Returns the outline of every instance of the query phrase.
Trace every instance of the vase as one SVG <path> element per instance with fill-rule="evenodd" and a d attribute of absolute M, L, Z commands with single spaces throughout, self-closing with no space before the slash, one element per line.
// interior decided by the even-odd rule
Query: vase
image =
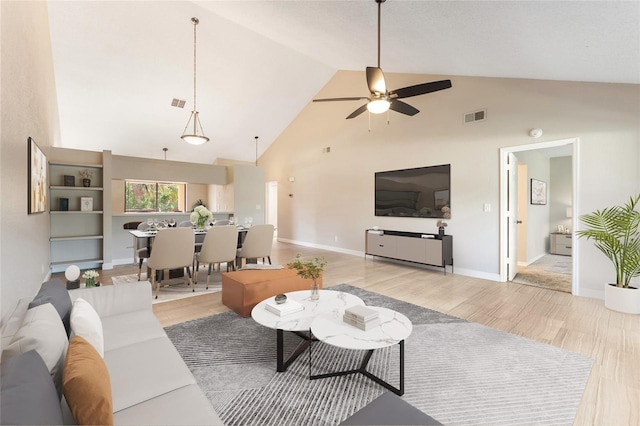
<path fill-rule="evenodd" d="M 199 217 L 197 221 L 196 228 L 199 229 L 205 229 L 206 219 L 205 217 Z"/>
<path fill-rule="evenodd" d="M 87 278 L 86 281 L 86 287 L 89 288 L 95 287 L 95 279 L 89 278 Z"/>
<path fill-rule="evenodd" d="M 91 183 L 91 180 L 89 179 L 82 179 L 83 186 L 86 187 L 90 187 Z"/>
<path fill-rule="evenodd" d="M 439 227 L 439 237 L 441 238 L 445 235 L 444 228 L 445 227 Z"/>
<path fill-rule="evenodd" d="M 319 292 L 319 287 L 315 280 L 311 287 L 311 294 L 310 299 L 313 300 L 319 300 L 320 295 Z"/>

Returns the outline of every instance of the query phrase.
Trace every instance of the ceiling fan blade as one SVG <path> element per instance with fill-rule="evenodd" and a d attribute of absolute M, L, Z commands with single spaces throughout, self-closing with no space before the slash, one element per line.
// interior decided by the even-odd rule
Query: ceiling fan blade
<path fill-rule="evenodd" d="M 314 99 L 313 102 L 323 102 L 342 101 L 348 101 L 363 100 L 367 100 L 370 98 L 366 97 L 345 97 L 343 98 L 332 98 Z"/>
<path fill-rule="evenodd" d="M 386 85 L 383 72 L 380 67 L 366 67 L 366 74 L 367 82 L 369 89 L 372 94 L 376 93 L 385 94 L 386 92 Z"/>
<path fill-rule="evenodd" d="M 413 116 L 419 112 L 419 110 L 408 104 L 404 102 L 400 101 L 396 99 L 392 99 L 390 105 L 389 109 L 406 115 Z"/>
<path fill-rule="evenodd" d="M 359 108 L 349 115 L 346 119 L 351 119 L 356 117 L 361 114 L 367 110 L 367 105 L 369 104 L 365 104 Z"/>
<path fill-rule="evenodd" d="M 388 92 L 392 98 L 399 99 L 421 95 L 450 88 L 452 87 L 451 80 L 443 80 L 420 84 L 399 89 Z"/>

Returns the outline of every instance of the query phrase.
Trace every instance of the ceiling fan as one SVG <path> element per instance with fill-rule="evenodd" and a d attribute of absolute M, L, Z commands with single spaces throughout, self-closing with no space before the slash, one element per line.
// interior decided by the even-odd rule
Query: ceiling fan
<path fill-rule="evenodd" d="M 451 88 L 452 85 L 450 80 L 444 80 L 425 83 L 406 87 L 394 90 L 387 91 L 383 72 L 380 66 L 380 37 L 381 15 L 381 4 L 387 0 L 374 0 L 378 5 L 378 67 L 366 67 L 366 75 L 367 83 L 370 93 L 370 97 L 352 97 L 336 98 L 314 99 L 313 102 L 349 101 L 360 100 L 368 100 L 368 102 L 357 109 L 345 118 L 351 119 L 356 117 L 367 110 L 375 114 L 383 113 L 390 109 L 403 114 L 411 116 L 417 114 L 419 110 L 408 104 L 400 100 L 406 98 L 425 94 Z"/>

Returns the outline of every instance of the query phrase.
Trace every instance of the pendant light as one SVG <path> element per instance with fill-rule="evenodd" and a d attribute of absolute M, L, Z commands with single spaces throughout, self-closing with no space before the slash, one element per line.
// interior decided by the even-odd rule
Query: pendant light
<path fill-rule="evenodd" d="M 193 23 L 194 35 L 194 62 L 193 85 L 194 89 L 193 102 L 193 109 L 181 137 L 187 143 L 194 145 L 200 145 L 209 141 L 209 138 L 205 136 L 199 117 L 196 105 L 196 28 L 199 23 L 198 18 L 192 16 L 191 21 Z M 187 134 L 187 130 L 192 122 L 193 124 L 193 130 L 191 134 Z"/>

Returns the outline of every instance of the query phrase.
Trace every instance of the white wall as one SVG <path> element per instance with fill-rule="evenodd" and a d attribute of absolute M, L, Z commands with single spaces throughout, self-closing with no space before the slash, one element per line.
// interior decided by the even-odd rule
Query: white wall
<path fill-rule="evenodd" d="M 637 163 L 640 157 L 640 86 L 634 85 L 465 77 L 452 76 L 453 89 L 406 99 L 421 112 L 413 118 L 390 112 L 390 124 L 386 125 L 386 115 L 371 117 L 371 129 L 369 133 L 367 112 L 354 120 L 344 119 L 361 104 L 357 102 L 310 103 L 259 160 L 266 170 L 266 179 L 278 181 L 279 239 L 361 254 L 364 249 L 364 229 L 370 226 L 411 231 L 436 232 L 435 219 L 379 218 L 373 215 L 373 175 L 375 171 L 451 163 L 452 170 L 452 217 L 446 232 L 453 235 L 456 273 L 499 279 L 499 148 L 580 137 L 578 215 L 622 201 L 640 189 Z M 578 244 L 581 294 L 601 298 L 603 285 L 612 271 L 608 262 L 589 242 L 580 240 Z M 332 97 L 366 95 L 365 77 L 362 72 L 339 71 L 316 97 Z M 443 76 L 387 74 L 387 86 L 394 88 L 439 79 Z M 464 125 L 463 114 L 487 108 L 487 120 Z M 544 136 L 534 140 L 528 136 L 528 130 L 535 127 L 543 128 Z M 491 212 L 483 212 L 483 203 L 491 204 Z M 321 149 L 331 146 L 331 152 L 326 154 Z M 295 182 L 288 182 L 289 175 L 295 177 Z"/>
<path fill-rule="evenodd" d="M 527 258 L 526 262 L 528 265 L 548 253 L 550 236 L 549 215 L 551 206 L 549 199 L 549 195 L 552 190 L 553 184 L 550 178 L 550 163 L 549 158 L 544 155 L 539 151 L 524 151 L 515 153 L 519 162 L 526 163 L 528 172 L 527 189 L 527 218 L 526 225 L 527 229 L 526 248 Z M 543 205 L 532 205 L 530 201 L 531 199 L 531 178 L 547 183 L 547 204 Z"/>
<path fill-rule="evenodd" d="M 571 218 L 567 218 L 567 208 L 572 206 L 572 161 L 571 157 L 558 157 L 550 159 L 550 181 L 552 185 L 550 191 L 550 216 L 549 220 L 551 231 L 557 230 L 558 225 L 571 229 L 572 224 Z"/>
<path fill-rule="evenodd" d="M 238 223 L 243 224 L 246 218 L 251 217 L 254 225 L 264 224 L 266 219 L 265 202 L 265 187 L 264 168 L 239 164 L 233 166 L 234 209 L 234 214 Z"/>
<path fill-rule="evenodd" d="M 48 213 L 27 215 L 27 163 L 27 138 L 31 136 L 45 152 L 60 138 L 56 95 L 46 2 L 4 2 L 0 3 L 1 60 L 0 119 L 1 142 L 0 147 L 0 213 L 0 288 L 1 310 L 3 315 L 12 308 L 20 297 L 32 297 L 48 275 L 49 255 L 49 217 Z"/>

